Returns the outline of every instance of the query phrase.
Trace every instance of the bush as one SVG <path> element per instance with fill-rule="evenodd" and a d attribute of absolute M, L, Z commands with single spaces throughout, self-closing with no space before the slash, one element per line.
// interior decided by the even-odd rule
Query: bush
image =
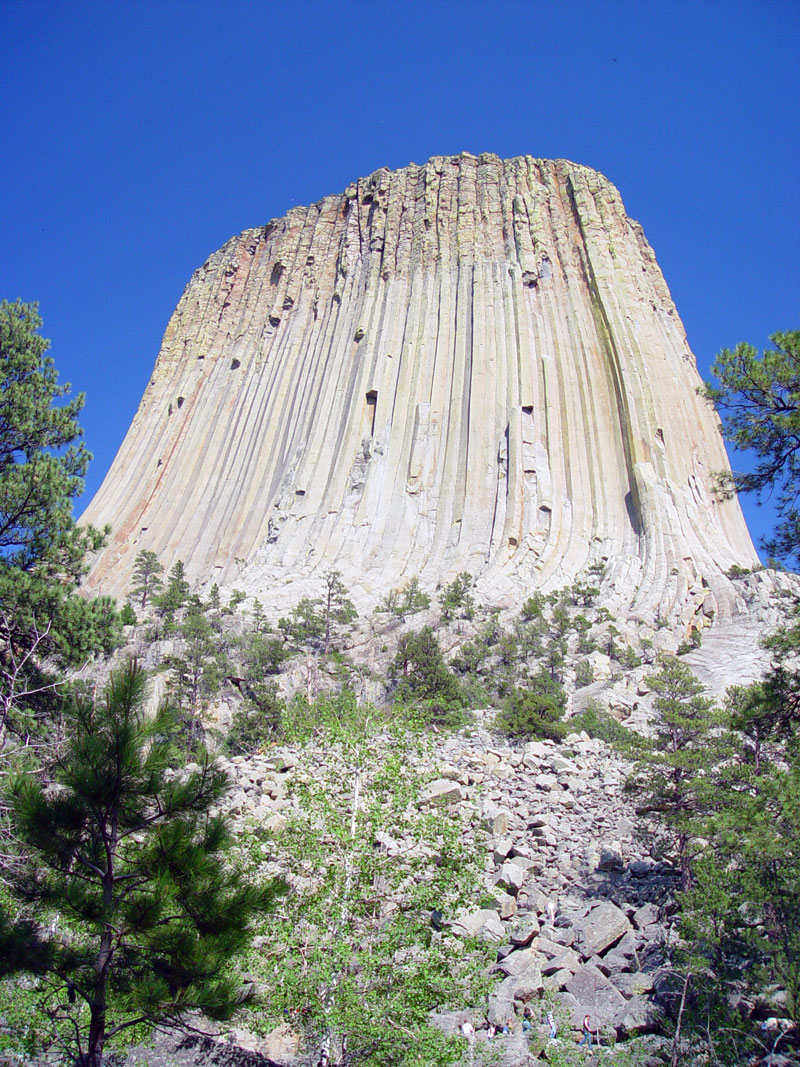
<path fill-rule="evenodd" d="M 575 683 L 577 688 L 581 688 L 590 685 L 594 680 L 594 671 L 591 663 L 587 660 L 583 660 L 576 666 L 575 673 Z"/>
<path fill-rule="evenodd" d="M 475 604 L 471 591 L 474 580 L 471 574 L 465 571 L 460 573 L 456 578 L 443 589 L 440 599 L 441 613 L 442 619 L 446 621 L 455 618 L 473 619 L 475 612 Z"/>
<path fill-rule="evenodd" d="M 541 672 L 531 680 L 529 689 L 515 689 L 505 701 L 503 709 L 497 713 L 495 727 L 511 737 L 529 739 L 547 738 L 558 741 L 566 735 L 566 727 L 563 721 L 566 699 L 563 687 L 545 672 Z"/>
<path fill-rule="evenodd" d="M 593 702 L 587 705 L 582 711 L 569 718 L 566 723 L 568 732 L 574 733 L 586 732 L 590 737 L 597 738 L 623 751 L 630 749 L 635 739 L 634 735 L 609 713 Z"/>
<path fill-rule="evenodd" d="M 445 662 L 437 639 L 431 626 L 425 626 L 422 630 L 405 634 L 401 637 L 396 655 L 391 668 L 391 677 L 396 680 L 395 696 L 400 703 L 412 703 L 425 713 L 429 722 L 450 726 L 460 725 L 463 721 L 463 708 L 466 702 L 465 695 L 459 681 Z"/>
<path fill-rule="evenodd" d="M 246 701 L 235 713 L 223 746 L 228 755 L 249 755 L 263 749 L 282 734 L 285 703 L 278 695 L 276 685 L 262 684 L 248 687 Z"/>

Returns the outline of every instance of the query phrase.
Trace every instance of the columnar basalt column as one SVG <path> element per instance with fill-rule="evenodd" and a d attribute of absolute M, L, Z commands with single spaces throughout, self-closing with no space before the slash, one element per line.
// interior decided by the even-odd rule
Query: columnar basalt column
<path fill-rule="evenodd" d="M 114 527 L 111 542 L 95 563 L 89 583 L 112 593 L 125 590 L 137 551 L 153 549 L 167 567 L 182 557 L 191 577 L 290 599 L 327 569 L 338 568 L 364 606 L 416 573 L 425 587 L 465 569 L 478 576 L 485 595 L 507 599 L 568 582 L 594 560 L 606 560 L 620 604 L 644 615 L 691 609 L 725 615 L 735 602 L 725 569 L 757 561 L 738 504 L 715 498 L 712 475 L 728 466 L 716 416 L 696 393 L 700 381 L 676 308 L 640 226 L 628 218 L 617 190 L 601 174 L 569 162 L 465 154 L 369 175 L 344 191 L 233 238 L 194 274 L 168 326 L 150 383 L 116 460 L 83 520 Z"/>

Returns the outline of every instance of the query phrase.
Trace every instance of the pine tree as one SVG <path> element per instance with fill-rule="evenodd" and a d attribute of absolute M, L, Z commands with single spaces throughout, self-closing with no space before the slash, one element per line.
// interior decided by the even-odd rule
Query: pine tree
<path fill-rule="evenodd" d="M 180 709 L 188 712 L 188 717 L 185 721 L 191 741 L 202 738 L 201 715 L 209 700 L 217 693 L 228 664 L 220 635 L 198 607 L 194 606 L 187 611 L 186 617 L 176 630 L 182 639 L 180 652 L 169 657 L 167 662 L 170 668 L 170 694 Z"/>
<path fill-rule="evenodd" d="M 132 573 L 132 584 L 129 595 L 129 599 L 136 602 L 141 609 L 145 609 L 147 605 L 162 589 L 163 583 L 161 576 L 163 568 L 155 552 L 148 550 L 142 550 L 136 556 Z"/>
<path fill-rule="evenodd" d="M 166 585 L 161 593 L 153 597 L 153 602 L 159 613 L 165 620 L 169 626 L 174 625 L 176 615 L 186 604 L 190 587 L 185 574 L 184 562 L 180 559 L 175 562 L 169 573 Z"/>
<path fill-rule="evenodd" d="M 8 729 L 23 735 L 32 729 L 40 731 L 32 717 L 45 714 L 59 677 L 51 672 L 79 664 L 96 652 L 115 646 L 121 629 L 113 603 L 106 598 L 102 602 L 76 594 L 87 554 L 99 547 L 105 535 L 91 528 L 77 528 L 72 515 L 73 498 L 80 494 L 90 455 L 83 443 L 78 417 L 84 403 L 82 393 L 65 402 L 71 386 L 59 383 L 55 364 L 46 354 L 50 343 L 38 334 L 41 324 L 37 304 L 0 302 L 0 749 Z"/>
<path fill-rule="evenodd" d="M 472 575 L 466 571 L 461 573 L 443 589 L 440 599 L 441 615 L 443 620 L 448 621 L 454 618 L 472 619 L 475 614 L 475 603 L 471 592 L 474 582 Z"/>
<path fill-rule="evenodd" d="M 725 738 L 718 735 L 721 717 L 711 701 L 703 696 L 703 687 L 687 666 L 674 657 L 664 657 L 656 673 L 647 677 L 647 683 L 656 695 L 653 704 L 656 715 L 653 741 L 641 746 L 638 773 L 633 783 L 642 796 L 641 811 L 658 813 L 667 828 L 679 865 L 681 890 L 687 891 L 692 885 L 692 863 L 695 853 L 692 841 L 698 832 L 702 818 L 713 807 L 715 790 L 714 769 L 728 753 L 724 749 Z"/>
<path fill-rule="evenodd" d="M 547 738 L 557 740 L 562 739 L 567 732 L 563 717 L 566 706 L 566 694 L 561 684 L 547 671 L 541 670 L 528 682 L 527 687 L 514 689 L 505 700 L 504 707 L 496 717 L 496 727 L 510 736 L 529 739 Z"/>
<path fill-rule="evenodd" d="M 175 715 L 163 704 L 152 719 L 145 715 L 146 682 L 143 671 L 134 662 L 112 676 L 101 701 L 75 698 L 66 709 L 69 740 L 52 767 L 52 784 L 27 777 L 17 779 L 12 787 L 14 829 L 24 849 L 24 872 L 17 877 L 18 896 L 38 908 L 39 924 L 0 922 L 0 973 L 27 970 L 49 975 L 52 1018 L 71 1025 L 81 1067 L 101 1067 L 106 1042 L 138 1023 L 180 1027 L 190 1013 L 199 1011 L 214 1019 L 227 1019 L 246 998 L 227 966 L 248 941 L 250 918 L 269 907 L 281 888 L 275 881 L 257 888 L 246 884 L 224 857 L 231 842 L 224 817 L 210 814 L 227 787 L 226 776 L 201 752 L 197 773 L 170 774 L 168 737 L 175 730 Z"/>
<path fill-rule="evenodd" d="M 291 639 L 296 648 L 305 646 L 319 649 L 325 655 L 330 654 L 333 638 L 358 615 L 348 595 L 339 571 L 331 570 L 324 575 L 325 586 L 322 596 L 314 599 L 304 597 L 292 611 L 290 617 L 279 619 L 279 629 Z"/>
<path fill-rule="evenodd" d="M 325 588 L 323 599 L 322 611 L 324 622 L 324 637 L 323 654 L 327 656 L 330 652 L 332 636 L 344 625 L 352 621 L 357 614 L 354 606 L 347 596 L 347 590 L 342 580 L 340 572 L 331 569 L 325 576 Z"/>
<path fill-rule="evenodd" d="M 390 670 L 391 677 L 396 681 L 395 696 L 396 700 L 403 703 L 411 703 L 424 709 L 432 722 L 455 726 L 460 724 L 463 714 L 461 710 L 465 703 L 465 695 L 458 679 L 445 662 L 438 640 L 431 626 L 425 626 L 420 631 L 403 634 L 398 642 L 398 649 Z"/>
<path fill-rule="evenodd" d="M 739 449 L 751 452 L 757 459 L 752 472 L 732 474 L 725 472 L 718 476 L 721 488 L 727 495 L 737 491 L 772 494 L 779 520 L 774 536 L 764 542 L 765 549 L 779 557 L 800 560 L 800 509 L 798 505 L 798 479 L 800 475 L 800 331 L 774 333 L 769 339 L 775 347 L 760 356 L 753 346 L 739 343 L 734 350 L 722 350 L 710 368 L 720 384 L 704 386 L 704 395 L 717 406 L 723 419 L 725 436 Z"/>

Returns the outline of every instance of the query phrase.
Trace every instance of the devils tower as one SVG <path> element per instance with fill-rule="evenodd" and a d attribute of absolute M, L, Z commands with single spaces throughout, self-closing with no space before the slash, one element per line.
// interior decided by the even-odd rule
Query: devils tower
<path fill-rule="evenodd" d="M 167 327 L 149 385 L 114 463 L 82 521 L 114 527 L 110 543 L 95 563 L 89 582 L 109 593 L 124 592 L 137 552 L 152 549 L 167 567 L 180 557 L 196 582 L 236 585 L 255 595 L 293 601 L 333 566 L 365 606 L 416 574 L 424 588 L 467 569 L 488 597 L 502 601 L 565 584 L 593 562 L 603 560 L 619 601 L 635 614 L 722 617 L 734 609 L 734 592 L 724 572 L 733 565 L 753 566 L 756 557 L 737 502 L 715 497 L 713 473 L 728 467 L 716 416 L 696 391 L 701 382 L 676 309 L 642 228 L 627 216 L 619 192 L 601 174 L 573 162 L 463 154 L 396 170 L 381 169 L 344 190 L 233 238 L 193 275 Z"/>

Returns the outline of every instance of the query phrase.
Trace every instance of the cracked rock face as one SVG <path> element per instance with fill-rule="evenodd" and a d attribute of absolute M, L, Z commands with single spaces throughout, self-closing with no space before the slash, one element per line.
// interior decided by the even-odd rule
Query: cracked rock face
<path fill-rule="evenodd" d="M 235 237 L 195 272 L 168 326 L 150 383 L 114 464 L 82 520 L 115 528 L 111 541 L 94 565 L 89 584 L 115 594 L 125 591 L 136 553 L 153 549 L 167 568 L 180 557 L 194 580 L 238 586 L 255 595 L 269 590 L 289 605 L 318 586 L 323 571 L 338 568 L 362 609 L 417 574 L 423 588 L 468 569 L 488 597 L 511 603 L 530 588 L 563 586 L 593 561 L 605 560 L 620 605 L 646 615 L 691 609 L 719 619 L 735 611 L 735 595 L 723 572 L 733 564 L 752 566 L 757 560 L 737 503 L 714 499 L 712 473 L 728 467 L 715 414 L 695 393 L 700 380 L 669 291 L 639 225 L 628 218 L 617 190 L 598 172 L 564 161 L 462 155 L 375 173 L 335 195 Z"/>

